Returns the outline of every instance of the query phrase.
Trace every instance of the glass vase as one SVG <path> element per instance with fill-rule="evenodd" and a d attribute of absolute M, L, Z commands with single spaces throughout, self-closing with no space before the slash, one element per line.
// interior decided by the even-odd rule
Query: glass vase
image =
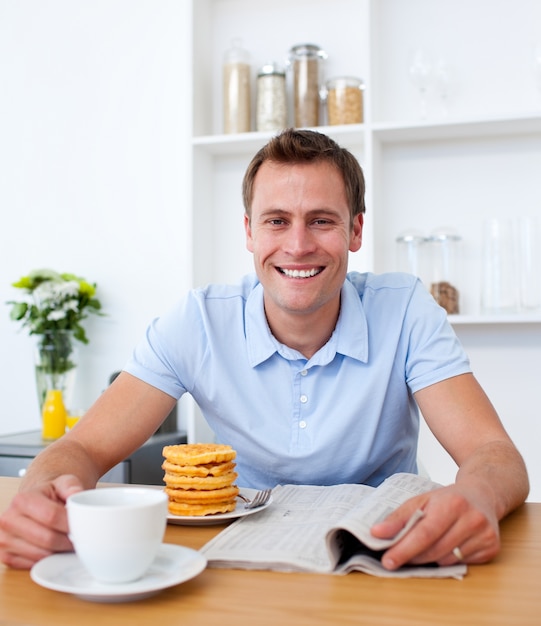
<path fill-rule="evenodd" d="M 41 415 L 48 390 L 61 390 L 64 403 L 67 408 L 71 405 L 76 375 L 78 351 L 74 344 L 75 340 L 71 331 L 55 331 L 36 336 L 35 355 L 35 373 L 39 407 Z"/>

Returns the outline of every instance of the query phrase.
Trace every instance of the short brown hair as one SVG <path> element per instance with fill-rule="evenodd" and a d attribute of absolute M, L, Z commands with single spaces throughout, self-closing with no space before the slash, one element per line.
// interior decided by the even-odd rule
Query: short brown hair
<path fill-rule="evenodd" d="M 251 218 L 251 206 L 253 198 L 253 189 L 255 177 L 261 166 L 265 161 L 286 164 L 294 164 L 326 161 L 333 165 L 343 177 L 350 214 L 351 222 L 356 215 L 365 212 L 364 196 L 365 192 L 365 183 L 362 169 L 357 160 L 348 150 L 339 146 L 336 142 L 326 135 L 315 131 L 294 129 L 290 128 L 283 131 L 272 139 L 256 153 L 249 165 L 244 176 L 242 187 L 242 192 L 244 207 L 247 215 Z"/>

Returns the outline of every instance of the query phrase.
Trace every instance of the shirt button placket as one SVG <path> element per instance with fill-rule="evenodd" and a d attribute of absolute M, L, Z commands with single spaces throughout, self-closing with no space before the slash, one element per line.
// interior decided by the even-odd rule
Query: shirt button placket
<path fill-rule="evenodd" d="M 308 396 L 306 393 L 302 393 L 301 390 L 303 383 L 302 379 L 306 377 L 308 373 L 308 369 L 303 369 L 297 372 L 300 376 L 300 379 L 296 379 L 299 381 L 299 393 L 298 397 L 299 407 L 299 411 L 298 432 L 300 437 L 299 442 L 304 440 L 304 445 L 306 445 L 306 436 L 308 423 L 307 419 L 302 417 L 303 413 L 309 408 L 304 406 L 308 403 Z"/>
<path fill-rule="evenodd" d="M 299 399 L 301 403 L 301 404 L 305 404 L 309 401 L 307 396 L 308 395 L 302 394 Z M 302 419 L 299 423 L 299 428 L 304 430 L 307 426 L 307 424 L 306 420 Z M 304 371 L 301 371 L 301 375 L 304 376 L 307 374 L 306 370 L 302 370 Z"/>

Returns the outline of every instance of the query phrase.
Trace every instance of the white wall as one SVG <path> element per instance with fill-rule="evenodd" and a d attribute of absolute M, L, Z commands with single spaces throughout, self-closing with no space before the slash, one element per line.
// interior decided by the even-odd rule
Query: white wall
<path fill-rule="evenodd" d="M 541 501 L 541 480 L 539 456 L 539 443 L 541 439 L 541 423 L 537 398 L 539 383 L 539 355 L 541 351 L 541 324 L 525 324 L 516 325 L 492 325 L 483 328 L 482 332 L 474 325 L 456 326 L 457 334 L 469 355 L 473 371 L 498 412 L 505 427 L 522 454 L 529 470 L 531 486 L 529 501 Z M 457 467 L 431 434 L 423 422 L 421 432 L 419 454 L 432 479 L 444 483 L 453 482 Z"/>
<path fill-rule="evenodd" d="M 190 108 L 187 39 L 190 35 L 185 2 L 171 0 L 0 0 L 0 435 L 40 427 L 33 373 L 32 339 L 9 318 L 9 308 L 4 302 L 22 295 L 9 285 L 32 269 L 46 267 L 79 274 L 98 284 L 98 293 L 108 317 L 88 319 L 89 347 L 81 346 L 81 362 L 76 393 L 78 406 L 87 407 L 106 386 L 110 373 L 122 367 L 150 319 L 171 305 L 189 284 L 187 256 L 189 247 L 186 190 L 189 179 L 189 130 Z"/>
<path fill-rule="evenodd" d="M 78 406 L 87 407 L 105 387 L 111 371 L 121 368 L 150 319 L 167 308 L 190 284 L 190 207 L 186 205 L 190 184 L 191 61 L 188 57 L 190 30 L 187 1 L 177 0 L 0 0 L 0 398 L 0 435 L 40 427 L 33 373 L 32 340 L 9 319 L 9 308 L 3 303 L 20 295 L 9 284 L 34 268 L 47 267 L 76 273 L 98 283 L 99 296 L 109 316 L 88 320 L 89 347 L 81 347 L 81 365 L 76 393 Z M 472 359 L 474 370 L 532 468 L 532 499 L 541 500 L 541 478 L 536 468 L 540 435 L 536 393 L 541 326 L 525 325 L 522 329 L 495 327 L 492 332 L 478 333 L 474 326 L 457 329 Z M 433 478 L 445 482 L 453 478 L 454 466 L 423 430 L 420 453 Z"/>

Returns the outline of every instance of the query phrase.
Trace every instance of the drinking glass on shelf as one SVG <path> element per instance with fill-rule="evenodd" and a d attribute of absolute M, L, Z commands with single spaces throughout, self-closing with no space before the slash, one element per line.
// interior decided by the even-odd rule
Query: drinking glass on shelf
<path fill-rule="evenodd" d="M 518 249 L 520 304 L 521 310 L 525 312 L 539 310 L 541 305 L 541 222 L 536 216 L 521 216 L 517 218 L 518 234 Z"/>
<path fill-rule="evenodd" d="M 433 79 L 433 67 L 430 59 L 426 52 L 421 49 L 417 49 L 413 54 L 409 70 L 410 79 L 417 90 L 419 94 L 421 111 L 420 110 L 421 119 L 426 119 L 428 114 L 427 107 L 427 94 Z"/>
<path fill-rule="evenodd" d="M 518 258 L 515 231 L 515 221 L 510 218 L 500 219 L 492 218 L 484 220 L 483 232 L 481 303 L 481 309 L 484 314 L 502 314 L 519 312 L 519 291 L 517 277 Z"/>
<path fill-rule="evenodd" d="M 541 95 L 541 42 L 536 45 L 534 51 L 534 59 L 535 63 L 534 67 L 536 76 L 537 84 L 538 89 Z"/>
<path fill-rule="evenodd" d="M 426 239 L 424 235 L 419 231 L 412 229 L 400 233 L 396 238 L 396 267 L 397 271 L 409 273 L 418 277 L 422 280 L 424 279 L 424 252 Z"/>
<path fill-rule="evenodd" d="M 441 114 L 443 117 L 447 117 L 450 92 L 452 84 L 452 74 L 448 65 L 444 59 L 440 59 L 437 63 L 434 70 L 434 78 L 435 90 L 439 97 L 441 105 Z"/>

